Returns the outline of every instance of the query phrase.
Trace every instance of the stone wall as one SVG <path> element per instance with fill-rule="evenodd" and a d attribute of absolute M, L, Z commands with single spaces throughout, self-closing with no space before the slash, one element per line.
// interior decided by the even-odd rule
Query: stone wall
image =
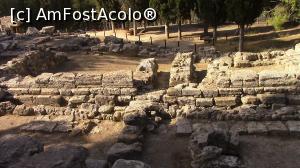
<path fill-rule="evenodd" d="M 300 101 L 300 70 L 299 51 L 297 50 L 277 51 L 265 53 L 237 53 L 232 56 L 223 57 L 209 64 L 207 74 L 201 83 L 193 83 L 193 76 L 194 70 L 192 53 L 178 54 L 173 63 L 171 70 L 170 88 L 163 90 L 153 90 L 154 85 L 157 74 L 157 65 L 154 59 L 143 60 L 135 72 L 129 71 L 122 71 L 99 74 L 73 73 L 43 74 L 36 77 L 15 78 L 2 84 L 15 99 L 25 106 L 17 106 L 13 113 L 21 115 L 46 114 L 65 115 L 72 116 L 72 120 L 95 119 L 123 120 L 129 123 L 141 123 L 151 115 L 155 121 L 164 118 L 183 116 L 194 118 L 218 120 L 273 120 L 290 119 L 299 120 Z"/>
<path fill-rule="evenodd" d="M 179 84 L 192 82 L 191 81 L 193 80 L 194 68 L 195 70 L 193 63 L 194 65 L 194 57 L 192 52 L 190 53 L 178 53 L 172 63 L 170 71 L 170 77 L 169 86 L 175 86 Z"/>
<path fill-rule="evenodd" d="M 19 101 L 20 103 L 33 108 L 32 112 L 38 114 L 51 113 L 64 114 L 69 115 L 75 108 L 78 116 L 82 114 L 81 119 L 94 115 L 97 115 L 99 111 L 108 114 L 112 114 L 115 106 L 122 105 L 128 105 L 137 91 L 133 84 L 133 71 L 119 71 L 115 72 L 101 74 L 59 73 L 55 74 L 49 73 L 44 73 L 36 77 L 32 77 L 28 76 L 20 79 L 18 78 L 12 79 L 3 84 L 9 89 L 7 89 L 13 98 Z M 14 111 L 18 114 L 18 109 Z"/>
<path fill-rule="evenodd" d="M 268 105 L 277 104 L 283 104 L 300 105 L 299 99 L 300 87 L 300 54 L 293 50 L 290 50 L 286 52 L 280 51 L 276 51 L 265 53 L 237 53 L 232 57 L 224 57 L 215 61 L 209 65 L 207 75 L 201 84 L 193 83 L 178 85 L 168 89 L 166 99 L 177 97 L 178 104 L 190 104 L 203 107 L 216 105 L 217 106 L 233 107 L 242 104 L 264 104 Z M 179 78 L 182 76 L 174 73 L 173 78 Z M 259 71 L 259 68 L 263 69 L 267 65 L 264 70 Z M 183 96 L 184 101 L 180 102 Z M 254 67 L 247 69 L 244 67 Z"/>

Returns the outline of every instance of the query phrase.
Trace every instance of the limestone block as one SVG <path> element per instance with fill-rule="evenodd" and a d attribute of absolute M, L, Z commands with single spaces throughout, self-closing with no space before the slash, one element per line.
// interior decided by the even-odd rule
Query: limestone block
<path fill-rule="evenodd" d="M 218 87 L 225 88 L 229 88 L 231 83 L 230 78 L 228 77 L 219 77 L 216 82 Z"/>
<path fill-rule="evenodd" d="M 219 93 L 221 96 L 234 95 L 239 95 L 243 94 L 243 89 L 241 88 L 221 88 L 219 89 Z"/>
<path fill-rule="evenodd" d="M 71 89 L 61 88 L 63 89 L 59 89 L 59 91 L 61 96 L 72 96 L 73 94 Z"/>
<path fill-rule="evenodd" d="M 41 89 L 39 88 L 30 88 L 29 87 L 28 94 L 33 95 L 40 95 L 41 93 Z"/>
<path fill-rule="evenodd" d="M 74 95 L 89 95 L 90 93 L 89 89 L 87 88 L 78 88 L 76 89 L 72 89 L 73 96 Z"/>
<path fill-rule="evenodd" d="M 27 88 L 8 88 L 8 92 L 11 94 L 16 95 L 21 95 L 28 94 L 29 93 L 29 89 Z"/>
<path fill-rule="evenodd" d="M 178 87 L 170 87 L 172 88 L 168 88 L 167 93 L 168 96 L 182 96 L 182 89 Z"/>
<path fill-rule="evenodd" d="M 133 86 L 133 72 L 131 71 L 118 71 L 114 72 L 110 72 L 103 74 L 103 78 L 102 83 L 103 86 L 112 87 L 118 87 L 123 88 L 127 87 L 132 88 Z"/>
<path fill-rule="evenodd" d="M 60 93 L 58 89 L 54 88 L 42 88 L 41 91 L 41 95 L 59 95 Z"/>
<path fill-rule="evenodd" d="M 116 98 L 115 96 L 110 96 L 100 95 L 96 95 L 95 100 L 96 104 L 101 105 L 115 104 Z"/>
<path fill-rule="evenodd" d="M 97 87 L 95 88 L 90 88 L 89 90 L 91 94 L 103 94 L 103 88 L 101 87 Z"/>
<path fill-rule="evenodd" d="M 270 134 L 276 134 L 274 135 L 283 134 L 288 134 L 288 130 L 286 126 L 280 121 L 271 121 L 269 122 L 264 122 L 264 125 L 265 123 L 267 129 Z"/>
<path fill-rule="evenodd" d="M 241 98 L 241 100 L 244 105 L 247 104 L 252 104 L 257 105 L 259 103 L 259 99 L 255 96 L 245 96 Z"/>
<path fill-rule="evenodd" d="M 202 93 L 200 89 L 199 88 L 195 88 L 187 87 L 183 89 L 182 90 L 182 96 L 190 96 L 201 97 Z"/>
<path fill-rule="evenodd" d="M 190 83 L 192 80 L 194 71 L 193 62 L 194 61 L 193 54 L 192 52 L 188 53 L 178 53 L 172 63 L 172 65 L 170 71 L 170 75 L 169 86 L 173 87 L 174 86 L 179 85 L 177 84 Z"/>
<path fill-rule="evenodd" d="M 238 105 L 238 104 L 240 101 L 238 96 L 233 96 L 235 97 L 216 97 L 214 98 L 216 106 L 225 107 L 230 107 Z"/>
<path fill-rule="evenodd" d="M 14 100 L 15 99 L 19 101 L 23 104 L 30 105 L 32 105 L 34 100 L 32 95 L 17 95 L 19 96 L 14 96 Z"/>
<path fill-rule="evenodd" d="M 101 86 L 102 84 L 102 79 L 103 75 L 101 74 L 94 74 L 82 73 L 78 73 L 75 78 L 76 79 L 75 82 L 76 85 L 97 85 Z"/>
<path fill-rule="evenodd" d="M 106 95 L 120 95 L 121 93 L 121 89 L 120 88 L 116 88 L 106 87 L 104 88 L 103 89 L 103 94 Z"/>
<path fill-rule="evenodd" d="M 266 93 L 264 94 L 258 94 L 257 96 L 261 103 L 262 102 L 264 104 L 286 104 L 287 101 L 286 96 L 285 94 L 274 94 Z"/>
<path fill-rule="evenodd" d="M 201 88 L 201 90 L 203 94 L 203 96 L 207 98 L 216 97 L 219 95 L 218 89 L 214 88 Z"/>
<path fill-rule="evenodd" d="M 75 86 L 75 74 L 73 73 L 56 73 L 58 74 L 53 74 L 49 80 L 49 84 L 52 86 L 57 87 L 61 87 L 74 88 Z"/>
<path fill-rule="evenodd" d="M 261 122 L 256 122 L 252 121 L 254 122 L 248 122 L 247 124 L 247 128 L 248 134 L 265 134 L 267 133 L 267 129 L 265 125 Z"/>
<path fill-rule="evenodd" d="M 42 95 L 39 95 L 35 97 L 34 100 L 34 104 L 37 105 L 43 105 L 56 106 L 58 107 L 62 105 L 63 103 L 63 98 L 60 96 L 43 95 Z"/>
<path fill-rule="evenodd" d="M 259 73 L 259 85 L 262 86 L 284 86 L 296 84 L 295 83 L 296 80 L 291 77 L 289 77 L 287 73 L 283 72 L 274 71 L 268 70 L 266 70 Z"/>
<path fill-rule="evenodd" d="M 239 60 L 235 59 L 234 62 L 234 67 L 236 68 L 240 68 L 251 67 L 252 65 L 249 60 Z"/>
<path fill-rule="evenodd" d="M 177 102 L 177 97 L 175 96 L 164 95 L 163 98 L 163 102 L 165 103 L 172 104 L 176 104 Z"/>
<path fill-rule="evenodd" d="M 259 78 L 258 74 L 254 71 L 249 70 L 247 71 L 240 72 L 243 76 L 243 87 L 258 87 L 259 85 Z"/>
<path fill-rule="evenodd" d="M 137 89 L 135 88 L 121 88 L 121 95 L 129 95 L 133 96 L 137 94 Z"/>
<path fill-rule="evenodd" d="M 87 96 L 83 95 L 78 95 L 71 97 L 69 100 L 69 104 L 75 104 L 73 105 L 79 104 L 86 103 L 88 98 Z"/>
<path fill-rule="evenodd" d="M 214 101 L 213 98 L 197 98 L 196 101 L 196 106 L 199 107 L 212 107 L 214 105 Z"/>
<path fill-rule="evenodd" d="M 188 105 L 192 105 L 195 106 L 196 100 L 194 97 L 178 97 L 177 100 L 178 104 L 182 106 Z"/>
<path fill-rule="evenodd" d="M 42 74 L 36 77 L 35 83 L 45 85 L 49 84 L 49 81 L 53 74 L 51 73 L 42 73 Z"/>
<path fill-rule="evenodd" d="M 255 88 L 243 88 L 243 93 L 247 95 L 256 95 L 257 94 Z"/>

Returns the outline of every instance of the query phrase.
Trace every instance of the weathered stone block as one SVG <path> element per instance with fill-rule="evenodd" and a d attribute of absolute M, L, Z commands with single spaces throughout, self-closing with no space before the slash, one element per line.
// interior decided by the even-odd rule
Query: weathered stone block
<path fill-rule="evenodd" d="M 245 96 L 241 98 L 242 103 L 245 104 L 252 104 L 257 105 L 259 103 L 259 99 L 255 96 Z"/>
<path fill-rule="evenodd" d="M 60 94 L 58 89 L 54 88 L 42 88 L 41 90 L 41 94 L 44 95 L 59 95 Z"/>
<path fill-rule="evenodd" d="M 220 88 L 229 88 L 231 83 L 230 78 L 228 77 L 219 77 L 216 82 L 217 86 Z"/>
<path fill-rule="evenodd" d="M 263 123 L 265 124 L 267 129 L 270 134 L 276 134 L 274 135 L 283 134 L 288 134 L 288 130 L 286 126 L 280 121 L 269 121 L 271 122 L 267 122 Z"/>
<path fill-rule="evenodd" d="M 178 104 L 182 106 L 188 105 L 192 105 L 195 106 L 196 100 L 194 97 L 178 97 L 177 100 Z"/>
<path fill-rule="evenodd" d="M 33 102 L 34 100 L 32 95 L 21 95 L 19 96 L 14 96 L 14 100 L 15 99 L 19 101 L 23 104 L 29 105 L 33 104 Z"/>
<path fill-rule="evenodd" d="M 255 88 L 243 88 L 243 93 L 247 95 L 256 95 L 256 91 Z"/>
<path fill-rule="evenodd" d="M 194 70 L 193 63 L 193 54 L 192 52 L 190 53 L 178 53 L 172 63 L 172 66 L 170 71 L 170 75 L 169 86 L 173 87 L 174 86 L 185 83 L 190 83 L 192 80 Z"/>
<path fill-rule="evenodd" d="M 73 96 L 74 95 L 89 95 L 90 93 L 89 89 L 87 88 L 78 88 L 76 89 L 72 89 Z"/>
<path fill-rule="evenodd" d="M 196 88 L 187 87 L 183 89 L 182 90 L 182 96 L 190 96 L 201 97 L 202 93 L 200 89 Z"/>
<path fill-rule="evenodd" d="M 102 76 L 103 78 L 102 74 L 92 74 L 82 73 L 78 73 L 75 78 L 75 84 L 78 85 L 97 85 L 101 86 L 102 84 Z"/>
<path fill-rule="evenodd" d="M 292 85 L 294 81 L 289 77 L 287 73 L 283 72 L 274 71 L 268 70 L 267 70 L 259 73 L 259 85 L 262 86 L 283 86 Z"/>
<path fill-rule="evenodd" d="M 137 94 L 137 89 L 135 88 L 121 88 L 121 95 L 129 95 L 133 96 Z"/>
<path fill-rule="evenodd" d="M 118 96 L 117 99 L 119 104 L 129 104 L 132 99 L 132 96 Z"/>
<path fill-rule="evenodd" d="M 8 88 L 8 92 L 11 94 L 16 95 L 21 95 L 28 94 L 29 93 L 29 89 L 27 88 Z"/>
<path fill-rule="evenodd" d="M 89 90 L 91 94 L 103 94 L 103 88 L 100 88 L 96 87 L 98 88 L 90 88 Z"/>
<path fill-rule="evenodd" d="M 196 101 L 196 106 L 199 107 L 212 107 L 214 105 L 214 101 L 213 98 L 197 98 Z"/>
<path fill-rule="evenodd" d="M 120 87 L 122 88 L 127 87 L 132 88 L 133 86 L 133 72 L 131 71 L 117 71 L 115 72 L 111 72 L 103 74 L 102 84 L 103 86 L 112 87 Z"/>
<path fill-rule="evenodd" d="M 176 96 L 172 96 L 164 95 L 163 98 L 163 102 L 165 103 L 172 104 L 176 104 L 177 102 L 177 97 Z"/>
<path fill-rule="evenodd" d="M 77 95 L 75 96 L 74 96 L 69 99 L 69 104 L 72 105 L 78 105 L 79 104 L 86 103 L 88 99 L 88 97 L 84 95 Z"/>
<path fill-rule="evenodd" d="M 242 95 L 243 93 L 243 92 L 242 88 L 221 88 L 219 89 L 219 93 L 221 96 L 234 95 Z"/>
<path fill-rule="evenodd" d="M 121 93 L 121 89 L 119 88 L 112 88 L 106 87 L 104 88 L 103 89 L 103 94 L 106 95 L 120 95 Z"/>
<path fill-rule="evenodd" d="M 63 89 L 59 89 L 59 91 L 61 96 L 72 96 L 73 94 L 71 89 L 61 88 Z"/>
<path fill-rule="evenodd" d="M 34 104 L 38 105 L 42 105 L 57 106 L 61 106 L 63 103 L 63 98 L 60 96 L 43 95 L 42 95 L 38 95 L 40 96 L 36 96 L 34 100 Z"/>
<path fill-rule="evenodd" d="M 65 87 L 70 88 L 75 87 L 75 74 L 73 73 L 56 73 L 58 74 L 53 74 L 49 80 L 49 84 L 56 87 Z"/>
<path fill-rule="evenodd" d="M 234 96 L 236 97 L 216 97 L 214 98 L 216 106 L 225 107 L 230 107 L 238 105 L 240 101 L 238 96 Z"/>
<path fill-rule="evenodd" d="M 28 94 L 33 95 L 40 95 L 41 93 L 41 89 L 39 88 L 29 88 Z"/>
<path fill-rule="evenodd" d="M 218 89 L 214 88 L 201 88 L 201 90 L 203 94 L 203 96 L 207 98 L 216 97 L 219 95 Z"/>
<path fill-rule="evenodd" d="M 264 104 L 286 104 L 287 101 L 286 96 L 285 94 L 271 94 L 267 93 L 265 94 L 258 94 L 257 96 L 261 103 L 262 102 Z"/>
<path fill-rule="evenodd" d="M 180 88 L 174 87 L 172 87 L 167 90 L 167 95 L 170 96 L 182 96 L 182 89 Z"/>
<path fill-rule="evenodd" d="M 96 104 L 101 105 L 115 104 L 115 100 L 116 100 L 115 96 L 109 96 L 101 95 L 97 95 L 95 98 L 95 100 Z"/>
<path fill-rule="evenodd" d="M 248 134 L 265 134 L 267 133 L 267 129 L 265 125 L 261 122 L 248 122 L 247 125 Z"/>
<path fill-rule="evenodd" d="M 36 77 L 35 83 L 43 85 L 47 85 L 49 82 L 49 81 L 53 74 L 51 73 L 42 73 L 42 74 Z"/>

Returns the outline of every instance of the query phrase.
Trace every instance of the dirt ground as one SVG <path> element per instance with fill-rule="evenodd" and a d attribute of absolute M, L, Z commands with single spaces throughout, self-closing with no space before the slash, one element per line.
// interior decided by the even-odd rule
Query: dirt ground
<path fill-rule="evenodd" d="M 75 52 L 68 55 L 70 61 L 58 68 L 50 71 L 53 72 L 94 72 L 98 73 L 119 70 L 134 70 L 143 57 L 127 57 L 119 55 L 99 55 Z M 290 48 L 295 45 L 295 43 L 300 42 L 300 26 L 293 27 L 289 27 L 281 31 L 275 31 L 272 27 L 262 23 L 256 24 L 247 29 L 245 46 L 247 51 L 259 52 L 271 49 L 285 49 Z M 218 43 L 216 45 L 217 50 L 224 52 L 236 52 L 238 40 L 237 35 L 238 30 L 236 25 L 227 25 L 219 28 L 218 36 L 219 35 Z M 193 47 L 196 42 L 200 46 L 212 45 L 210 44 L 204 44 L 203 40 L 199 39 L 200 34 L 203 33 L 203 29 L 197 24 L 193 24 L 191 25 L 183 25 L 183 37 L 181 45 L 182 48 L 186 48 Z M 145 45 L 149 45 L 149 40 L 152 36 L 154 45 L 162 45 L 165 38 L 164 35 L 164 27 L 148 27 L 147 30 L 141 33 L 141 41 L 143 41 Z M 174 57 L 174 56 L 170 57 L 161 57 L 157 58 L 159 66 L 159 72 L 161 72 L 163 81 L 167 78 L 171 63 Z M 169 47 L 177 47 L 176 27 L 175 25 L 171 27 L 171 37 L 168 41 Z M 95 36 L 103 40 L 104 32 L 89 32 L 90 36 Z M 121 30 L 117 30 L 116 33 L 117 37 L 126 38 L 127 31 Z M 205 64 L 197 64 L 197 70 L 205 70 L 207 65 Z M 138 40 L 138 37 L 131 36 L 127 36 L 129 41 L 134 41 Z M 111 31 L 106 31 L 105 35 L 113 35 Z"/>
<path fill-rule="evenodd" d="M 287 136 L 278 136 L 274 137 L 266 136 L 241 136 L 241 152 L 243 160 L 247 168 L 299 168 L 300 162 L 300 138 L 295 138 Z M 99 159 L 106 159 L 106 153 L 111 146 L 116 142 L 117 137 L 124 126 L 123 123 L 104 121 L 99 124 L 100 129 L 100 133 L 90 135 L 73 137 L 67 134 L 53 134 L 31 133 L 23 133 L 19 131 L 20 126 L 29 123 L 34 120 L 34 117 L 1 116 L 0 119 L 0 136 L 7 134 L 24 134 L 29 135 L 41 141 L 46 147 L 53 144 L 62 143 L 71 143 L 84 146 L 89 149 L 90 154 L 90 158 Z M 145 139 L 143 156 L 143 161 L 149 164 L 154 168 L 190 168 L 190 154 L 188 149 L 189 137 L 180 137 L 176 136 L 176 132 L 175 121 L 170 121 L 172 122 L 163 124 L 153 133 L 147 133 Z"/>

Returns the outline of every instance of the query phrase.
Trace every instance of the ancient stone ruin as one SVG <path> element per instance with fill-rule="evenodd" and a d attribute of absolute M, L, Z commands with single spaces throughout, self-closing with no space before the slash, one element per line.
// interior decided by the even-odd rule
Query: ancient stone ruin
<path fill-rule="evenodd" d="M 148 164 L 139 161 L 143 152 L 144 136 L 147 132 L 154 132 L 163 121 L 176 119 L 176 136 L 190 136 L 191 166 L 195 168 L 202 167 L 238 168 L 243 166 L 243 160 L 239 153 L 239 135 L 268 134 L 287 134 L 296 135 L 300 133 L 299 114 L 300 106 L 300 43 L 293 49 L 286 51 L 274 51 L 258 53 L 239 53 L 229 54 L 219 58 L 215 57 L 213 61 L 209 63 L 206 75 L 202 79 L 197 75 L 195 64 L 199 59 L 206 58 L 205 52 L 197 52 L 177 53 L 170 69 L 169 87 L 165 89 L 157 87 L 158 71 L 158 65 L 155 58 L 143 59 L 134 71 L 130 70 L 124 70 L 102 73 L 69 72 L 51 73 L 47 71 L 64 63 L 67 59 L 64 52 L 75 50 L 81 50 L 99 53 L 104 52 L 121 54 L 125 52 L 139 53 L 138 55 L 156 56 L 164 53 L 160 49 L 156 50 L 131 43 L 124 43 L 123 39 L 108 37 L 101 43 L 93 38 L 77 36 L 56 36 L 53 27 L 46 27 L 39 31 L 33 28 L 29 28 L 26 37 L 19 37 L 19 41 L 7 39 L 0 46 L 2 56 L 6 56 L 12 58 L 0 67 L 1 82 L 0 99 L 0 115 L 31 116 L 37 116 L 37 121 L 24 125 L 19 129 L 25 132 L 68 133 L 74 136 L 89 133 L 95 130 L 97 123 L 107 119 L 117 122 L 124 122 L 125 126 L 117 141 L 108 151 L 106 161 L 88 159 L 88 150 L 82 147 L 71 145 L 56 146 L 45 149 L 39 141 L 27 136 L 5 136 L 0 138 L 0 149 L 6 149 L 0 155 L 0 167 L 10 167 L 15 168 L 27 166 L 52 168 L 54 163 L 60 162 L 66 167 L 103 167 L 123 168 L 128 167 L 149 168 Z M 32 42 L 23 48 L 17 43 L 22 43 L 29 37 Z M 64 44 L 55 44 L 62 39 Z M 27 47 L 31 47 L 30 51 L 26 51 Z M 19 52 L 14 53 L 16 47 Z"/>

